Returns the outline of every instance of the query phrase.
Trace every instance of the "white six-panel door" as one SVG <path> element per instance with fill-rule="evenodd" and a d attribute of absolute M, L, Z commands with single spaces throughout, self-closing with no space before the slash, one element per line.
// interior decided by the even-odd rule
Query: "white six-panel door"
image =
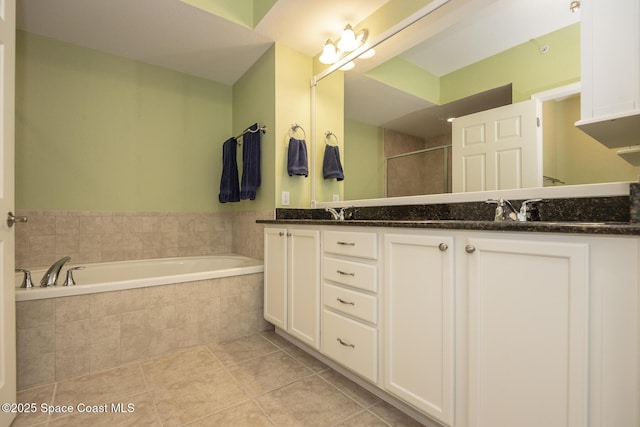
<path fill-rule="evenodd" d="M 0 286 L 2 290 L 0 296 L 0 403 L 16 402 L 16 365 L 14 280 L 14 230 L 7 225 L 5 218 L 10 211 L 15 213 L 14 198 L 14 102 L 15 80 L 15 0 L 0 0 L 0 88 L 1 94 L 0 111 L 0 154 L 1 158 L 0 189 L 0 244 Z M 1 411 L 0 416 L 0 425 L 9 426 L 15 414 Z"/>
<path fill-rule="evenodd" d="M 453 163 L 452 182 L 452 192 L 465 192 L 538 187 L 542 187 L 542 134 L 538 119 L 540 106 L 536 100 L 530 100 L 493 109 L 457 118 L 453 121 L 452 140 L 452 159 Z"/>

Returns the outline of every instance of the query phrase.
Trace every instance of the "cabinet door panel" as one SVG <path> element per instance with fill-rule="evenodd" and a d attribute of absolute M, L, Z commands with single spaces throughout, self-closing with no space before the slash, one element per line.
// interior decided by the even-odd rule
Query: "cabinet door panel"
<path fill-rule="evenodd" d="M 469 390 L 469 426 L 574 427 L 587 426 L 588 392 L 587 388 L 588 368 L 587 363 L 588 341 L 588 248 L 586 244 L 574 244 L 494 239 L 470 239 L 468 243 L 476 249 L 469 255 L 469 275 L 468 286 L 469 308 L 468 326 L 469 352 L 468 370 Z"/>
<path fill-rule="evenodd" d="M 318 230 L 312 230 L 290 229 L 288 241 L 288 278 L 289 282 L 288 299 L 289 314 L 288 319 L 288 332 L 305 343 L 315 348 L 319 348 L 320 272 L 320 242 Z"/>
<path fill-rule="evenodd" d="M 440 250 L 442 242 L 449 248 L 453 248 L 453 239 L 433 236 L 418 236 L 386 234 L 384 238 L 385 275 L 385 386 L 387 390 L 446 424 L 452 424 L 453 402 L 453 322 L 452 249 Z"/>
<path fill-rule="evenodd" d="M 264 239 L 264 262 L 265 266 L 264 277 L 264 318 L 271 323 L 282 329 L 286 329 L 287 325 L 287 239 L 286 234 L 287 230 L 283 228 L 265 228 Z"/>

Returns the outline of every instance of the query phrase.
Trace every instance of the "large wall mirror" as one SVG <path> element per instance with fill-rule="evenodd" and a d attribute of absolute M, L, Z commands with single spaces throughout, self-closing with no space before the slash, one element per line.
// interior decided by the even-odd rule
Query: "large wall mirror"
<path fill-rule="evenodd" d="M 326 97 L 316 109 L 318 131 L 322 130 L 326 109 L 345 112 L 343 142 L 345 179 L 341 189 L 344 200 L 450 193 L 455 190 L 452 186 L 452 176 L 458 165 L 452 158 L 452 123 L 448 119 L 529 100 L 533 95 L 541 94 L 542 128 L 542 166 L 539 186 L 561 186 L 638 180 L 640 168 L 631 164 L 575 127 L 580 115 L 579 81 L 580 77 L 580 12 L 570 10 L 570 1 L 493 0 L 470 2 L 452 0 L 431 14 L 416 22 L 376 47 L 376 57 L 369 59 L 356 59 L 356 68 L 345 72 L 339 81 L 344 83 L 344 99 L 336 96 L 336 105 L 327 105 Z M 331 191 L 318 191 L 318 202 L 330 202 Z M 327 80 L 318 82 L 318 87 L 337 84 Z M 324 186 L 321 175 L 316 188 Z"/>

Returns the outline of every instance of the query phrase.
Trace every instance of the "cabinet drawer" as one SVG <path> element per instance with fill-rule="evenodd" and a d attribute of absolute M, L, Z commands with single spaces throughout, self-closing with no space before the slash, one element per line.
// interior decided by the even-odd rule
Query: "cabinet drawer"
<path fill-rule="evenodd" d="M 375 265 L 371 265 L 360 263 L 342 260 L 330 257 L 324 257 L 323 262 L 323 277 L 328 280 L 365 290 L 377 292 L 377 269 Z"/>
<path fill-rule="evenodd" d="M 378 379 L 377 372 L 377 329 L 326 310 L 323 311 L 323 352 L 334 360 L 371 381 L 377 383 Z"/>
<path fill-rule="evenodd" d="M 328 253 L 371 259 L 377 259 L 377 235 L 374 233 L 358 232 L 326 231 L 323 234 L 324 251 Z"/>
<path fill-rule="evenodd" d="M 331 285 L 325 283 L 323 287 L 323 297 L 324 305 L 371 323 L 377 324 L 377 297 Z"/>

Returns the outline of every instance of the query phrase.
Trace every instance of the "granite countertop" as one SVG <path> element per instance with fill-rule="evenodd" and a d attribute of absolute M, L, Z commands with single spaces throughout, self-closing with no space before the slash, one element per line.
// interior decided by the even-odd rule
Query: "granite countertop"
<path fill-rule="evenodd" d="M 365 227 L 390 227 L 459 230 L 559 233 L 593 234 L 602 235 L 640 235 L 640 184 L 637 189 L 632 185 L 631 197 L 625 196 L 544 200 L 539 206 L 539 216 L 541 220 L 525 222 L 513 221 L 493 222 L 495 205 L 479 202 L 471 202 L 444 204 L 363 207 L 345 207 L 345 220 L 341 221 L 331 219 L 331 214 L 323 209 L 276 209 L 276 219 L 257 221 L 263 224 L 279 224 Z M 514 206 L 521 206 L 522 200 L 513 201 Z"/>
<path fill-rule="evenodd" d="M 552 222 L 548 221 L 530 222 L 506 221 L 501 222 L 466 220 L 346 220 L 342 221 L 322 219 L 278 219 L 276 220 L 259 220 L 258 223 L 271 224 L 309 225 L 367 227 L 388 227 L 459 230 L 494 231 L 536 232 L 553 233 L 571 233 L 609 235 L 640 235 L 640 223 L 616 222 Z"/>

